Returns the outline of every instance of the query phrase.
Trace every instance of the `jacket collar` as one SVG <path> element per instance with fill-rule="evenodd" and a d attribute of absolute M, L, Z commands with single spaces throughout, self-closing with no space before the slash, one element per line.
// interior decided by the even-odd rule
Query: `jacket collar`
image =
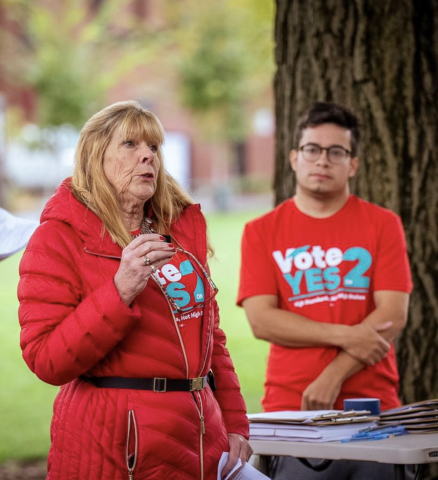
<path fill-rule="evenodd" d="M 59 186 L 47 203 L 41 215 L 41 223 L 50 220 L 57 220 L 71 225 L 84 242 L 84 248 L 92 252 L 102 255 L 120 257 L 122 248 L 114 242 L 108 232 L 104 230 L 102 220 L 74 196 L 71 190 L 71 176 Z M 186 249 L 193 252 L 204 265 L 206 262 L 207 248 L 205 238 L 205 232 L 206 226 L 204 218 L 200 211 L 200 206 L 196 204 L 187 207 L 182 214 L 172 226 L 171 231 L 173 237 Z"/>

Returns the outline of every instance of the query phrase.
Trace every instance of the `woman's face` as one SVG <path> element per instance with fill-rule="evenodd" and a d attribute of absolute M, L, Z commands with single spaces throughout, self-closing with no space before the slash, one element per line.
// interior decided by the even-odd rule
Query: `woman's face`
<path fill-rule="evenodd" d="M 106 151 L 104 157 L 103 168 L 106 177 L 115 190 L 118 199 L 121 204 L 130 205 L 142 205 L 154 195 L 156 188 L 160 161 L 157 154 L 158 150 L 158 145 L 148 145 L 144 140 L 123 138 L 119 129 L 116 129 Z"/>

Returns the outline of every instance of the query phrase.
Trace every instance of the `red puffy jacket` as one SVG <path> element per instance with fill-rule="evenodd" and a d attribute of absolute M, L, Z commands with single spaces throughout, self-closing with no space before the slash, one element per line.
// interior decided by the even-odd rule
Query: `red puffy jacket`
<path fill-rule="evenodd" d="M 213 299 L 204 308 L 201 349 L 199 353 L 199 377 L 213 369 L 217 388 L 214 394 L 208 385 L 203 391 L 158 393 L 152 391 L 97 388 L 77 378 L 82 375 L 150 378 L 159 377 L 187 379 L 187 368 L 183 350 L 166 298 L 151 281 L 129 308 L 121 299 L 114 285 L 113 278 L 120 264 L 121 248 L 113 242 L 107 232 L 102 236 L 102 221 L 73 196 L 66 180 L 47 204 L 41 218 L 41 224 L 31 239 L 21 261 L 18 294 L 20 302 L 21 344 L 24 359 L 32 371 L 45 382 L 62 386 L 55 401 L 51 432 L 52 443 L 48 460 L 49 480 L 128 479 L 127 450 L 133 451 L 135 441 L 139 444 L 133 479 L 216 479 L 219 456 L 228 449 L 227 433 L 238 433 L 248 438 L 248 423 L 237 377 L 225 343 L 225 335 L 219 327 L 218 307 Z M 205 221 L 198 206 L 193 205 L 186 208 L 172 227 L 172 236 L 205 265 L 207 253 Z M 135 417 L 137 428 L 128 430 L 128 413 Z"/>

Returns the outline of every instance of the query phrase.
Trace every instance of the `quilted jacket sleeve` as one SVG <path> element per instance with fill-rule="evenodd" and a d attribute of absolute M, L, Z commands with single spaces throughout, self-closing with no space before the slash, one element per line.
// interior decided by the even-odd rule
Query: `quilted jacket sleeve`
<path fill-rule="evenodd" d="M 216 301 L 214 299 L 214 324 L 213 341 L 212 368 L 215 378 L 216 387 L 215 396 L 221 408 L 223 416 L 228 433 L 237 433 L 249 439 L 249 425 L 247 416 L 245 403 L 240 391 L 240 385 L 233 364 L 226 346 L 226 336 L 219 326 L 219 309 Z"/>
<path fill-rule="evenodd" d="M 42 380 L 53 385 L 61 385 L 71 381 L 87 371 L 107 355 L 128 333 L 139 318 L 139 311 L 134 307 L 130 308 L 121 300 L 111 277 L 94 290 L 89 288 L 86 295 L 83 282 L 77 273 L 77 263 L 86 261 L 79 253 L 82 249 L 78 239 L 72 228 L 61 222 L 47 222 L 39 227 L 31 239 L 21 261 L 18 294 L 20 303 L 19 316 L 21 327 L 21 346 L 24 358 L 30 369 Z"/>

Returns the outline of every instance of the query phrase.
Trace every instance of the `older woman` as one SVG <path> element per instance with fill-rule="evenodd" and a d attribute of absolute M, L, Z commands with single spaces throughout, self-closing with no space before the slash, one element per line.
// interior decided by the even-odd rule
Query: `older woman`
<path fill-rule="evenodd" d="M 62 386 L 55 402 L 51 431 L 52 444 L 48 461 L 48 479 L 160 479 L 216 479 L 218 462 L 223 451 L 230 451 L 230 458 L 222 473 L 229 472 L 239 458 L 246 461 L 251 451 L 248 442 L 248 424 L 237 378 L 225 344 L 225 337 L 219 326 L 218 308 L 214 297 L 217 290 L 209 275 L 206 260 L 209 249 L 203 215 L 173 178 L 164 171 L 161 149 L 164 133 L 159 120 L 137 103 L 132 101 L 113 104 L 92 117 L 83 128 L 77 149 L 74 175 L 60 186 L 43 211 L 40 225 L 29 243 L 20 266 L 19 298 L 20 302 L 21 344 L 24 358 L 31 370 L 44 382 Z"/>

